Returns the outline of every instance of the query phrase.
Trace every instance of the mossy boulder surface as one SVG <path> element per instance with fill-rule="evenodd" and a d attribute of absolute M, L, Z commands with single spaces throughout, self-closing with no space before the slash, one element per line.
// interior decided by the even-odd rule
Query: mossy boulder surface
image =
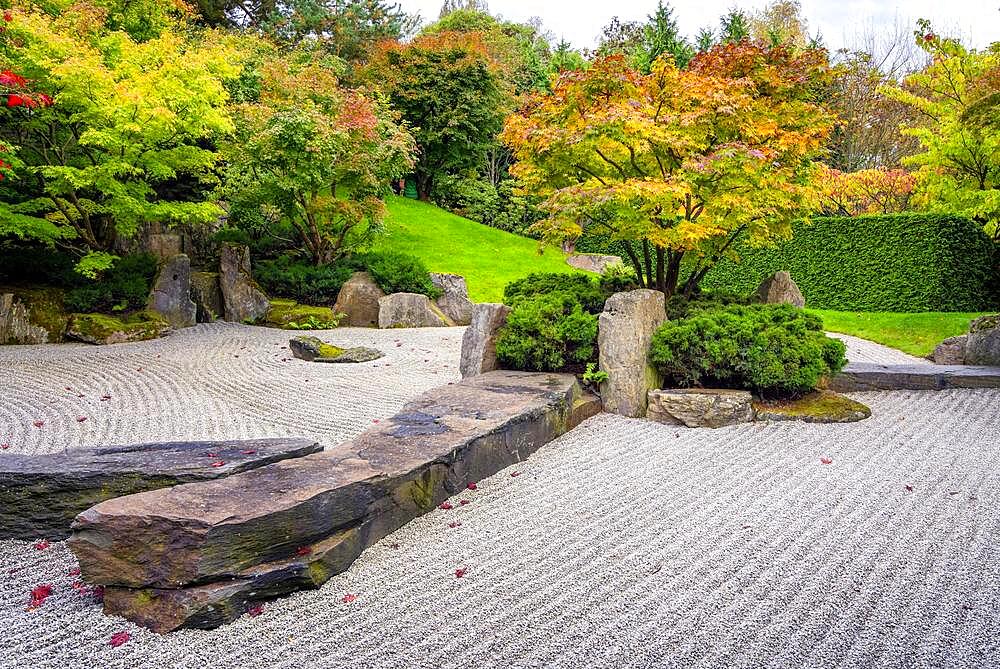
<path fill-rule="evenodd" d="M 171 328 L 167 322 L 155 314 L 148 312 L 140 312 L 124 318 L 119 318 L 103 314 L 70 314 L 66 334 L 68 338 L 99 345 L 133 342 L 154 339 L 166 334 Z"/>
<path fill-rule="evenodd" d="M 331 329 L 337 327 L 342 319 L 342 316 L 329 307 L 304 305 L 291 300 L 281 299 L 272 299 L 271 304 L 265 319 L 265 324 L 269 326 L 286 329 Z"/>
<path fill-rule="evenodd" d="M 854 422 L 866 419 L 871 416 L 870 408 L 861 403 L 829 390 L 820 390 L 806 395 L 798 399 L 782 401 L 770 401 L 754 400 L 756 420 L 778 421 L 787 420 L 797 420 L 814 423 L 841 423 Z"/>
<path fill-rule="evenodd" d="M 62 288 L 39 286 L 0 286 L 0 294 L 9 293 L 13 294 L 16 300 L 23 304 L 27 312 L 29 322 L 33 325 L 42 328 L 48 332 L 47 343 L 63 341 L 68 319 L 64 303 L 65 292 Z"/>

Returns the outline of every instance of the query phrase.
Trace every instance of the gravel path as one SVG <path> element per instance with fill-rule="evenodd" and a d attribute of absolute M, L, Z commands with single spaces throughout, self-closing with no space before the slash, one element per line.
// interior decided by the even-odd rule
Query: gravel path
<path fill-rule="evenodd" d="M 927 359 L 911 355 L 901 351 L 858 337 L 839 333 L 827 332 L 827 335 L 844 341 L 848 348 L 847 357 L 849 362 L 868 363 L 888 365 L 924 364 L 929 365 L 933 363 Z"/>
<path fill-rule="evenodd" d="M 681 429 L 603 414 L 546 447 L 524 464 L 500 473 L 459 496 L 472 504 L 425 515 L 375 546 L 323 588 L 266 604 L 263 614 L 214 631 L 184 631 L 163 637 L 100 613 L 100 607 L 72 587 L 75 562 L 62 542 L 38 551 L 28 542 L 0 541 L 0 667 L 302 668 L 367 667 L 993 667 L 1000 660 L 1000 390 L 864 393 L 875 417 L 851 425 L 761 424 L 719 429 Z M 310 385 L 299 394 L 302 365 L 269 360 L 278 334 L 240 326 L 213 326 L 145 348 L 148 366 L 178 390 L 193 386 L 195 402 L 164 416 L 164 424 L 188 437 L 203 425 L 217 435 L 240 436 L 270 429 L 294 431 L 298 419 L 316 436 L 357 431 L 423 388 L 452 379 L 457 353 L 454 331 L 339 331 L 330 338 L 391 347 L 389 368 L 370 369 L 348 383 L 349 371 L 309 372 Z M 116 413 L 105 434 L 151 438 L 155 420 L 110 407 L 115 397 L 143 397 L 152 411 L 166 411 L 134 370 L 133 349 L 47 347 L 2 354 L 0 369 L 18 383 L 37 382 L 41 398 L 56 396 L 60 408 L 76 408 L 51 385 L 83 360 L 103 359 L 65 384 L 93 393 L 114 392 L 112 401 L 85 406 Z M 29 441 L 31 452 L 53 451 L 52 434 L 75 446 L 100 437 L 75 435 L 53 408 L 49 436 Z M 3 387 L 0 410 L 24 420 L 38 410 L 38 398 Z M 37 610 L 24 610 L 32 587 L 51 583 L 53 595 Z M 239 354 L 240 382 L 217 379 Z M 120 630 L 132 635 L 119 649 L 107 643 Z M 214 355 L 194 352 L 213 341 Z"/>

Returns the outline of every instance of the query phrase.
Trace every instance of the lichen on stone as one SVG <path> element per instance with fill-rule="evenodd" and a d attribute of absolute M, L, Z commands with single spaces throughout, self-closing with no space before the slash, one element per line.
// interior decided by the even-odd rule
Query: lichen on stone
<path fill-rule="evenodd" d="M 778 401 L 754 400 L 754 408 L 757 420 L 799 420 L 815 423 L 842 423 L 863 420 L 871 416 L 870 408 L 861 403 L 829 390 L 819 390 L 794 400 Z"/>

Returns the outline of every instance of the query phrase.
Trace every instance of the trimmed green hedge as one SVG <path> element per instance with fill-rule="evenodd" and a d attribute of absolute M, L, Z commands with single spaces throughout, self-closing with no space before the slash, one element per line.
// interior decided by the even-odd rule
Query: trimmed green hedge
<path fill-rule="evenodd" d="M 933 312 L 950 311 L 983 311 L 996 307 L 996 280 L 991 258 L 992 243 L 975 222 L 955 215 L 901 214 L 847 218 L 816 218 L 809 224 L 796 224 L 793 238 L 773 248 L 754 248 L 744 245 L 737 248 L 741 261 L 724 260 L 707 274 L 701 285 L 707 289 L 723 289 L 746 293 L 756 290 L 761 281 L 775 271 L 787 270 L 801 290 L 809 307 L 845 311 Z"/>

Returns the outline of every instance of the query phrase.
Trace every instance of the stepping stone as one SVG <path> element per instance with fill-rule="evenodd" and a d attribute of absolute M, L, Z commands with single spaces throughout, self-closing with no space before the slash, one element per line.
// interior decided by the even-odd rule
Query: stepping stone
<path fill-rule="evenodd" d="M 595 397 L 582 393 L 574 375 L 495 371 L 434 389 L 405 405 L 401 412 L 338 447 L 214 481 L 188 484 L 105 501 L 79 515 L 69 542 L 87 581 L 105 586 L 105 613 L 121 616 L 162 633 L 182 627 L 215 627 L 238 617 L 252 604 L 305 588 L 314 588 L 347 568 L 362 551 L 414 518 L 428 512 L 467 486 L 523 459 L 601 408 Z"/>
<path fill-rule="evenodd" d="M 33 539 L 37 538 L 62 539 L 70 536 L 70 526 L 76 515 L 105 500 L 184 483 L 218 479 L 288 459 L 297 458 L 321 451 L 322 447 L 312 439 L 280 438 L 234 441 L 173 442 L 110 447 L 90 450 L 76 450 L 53 455 L 35 456 L 3 454 L 0 458 L 0 538 Z"/>

